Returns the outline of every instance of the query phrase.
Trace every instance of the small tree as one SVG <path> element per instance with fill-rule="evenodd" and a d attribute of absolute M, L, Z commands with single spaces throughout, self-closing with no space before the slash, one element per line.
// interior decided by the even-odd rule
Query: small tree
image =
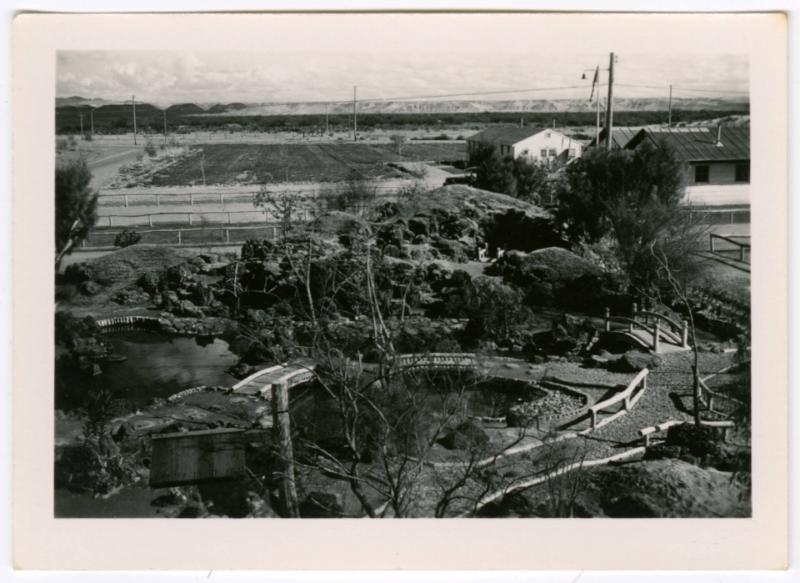
<path fill-rule="evenodd" d="M 470 166 L 474 167 L 474 185 L 479 188 L 510 195 L 534 203 L 539 203 L 543 198 L 544 193 L 548 186 L 549 171 L 545 165 L 534 162 L 524 157 L 502 156 L 494 146 L 486 144 L 479 144 L 470 148 L 469 159 Z"/>
<path fill-rule="evenodd" d="M 299 205 L 299 199 L 297 194 L 288 191 L 278 192 L 271 192 L 266 186 L 262 186 L 253 198 L 253 203 L 255 207 L 260 207 L 265 214 L 267 221 L 276 220 L 279 225 L 281 240 L 285 242 L 289 234 L 292 229 L 294 217 Z"/>
<path fill-rule="evenodd" d="M 56 167 L 55 176 L 55 231 L 56 255 L 55 264 L 57 269 L 65 255 L 71 252 L 74 246 L 84 239 L 97 220 L 97 193 L 92 190 L 90 186 L 92 175 L 85 161 L 81 158 L 74 161 Z"/>
<path fill-rule="evenodd" d="M 634 151 L 594 149 L 567 167 L 565 176 L 559 188 L 557 218 L 569 239 L 575 242 L 595 243 L 608 236 L 614 241 L 619 259 L 624 266 L 633 286 L 639 289 L 648 289 L 657 282 L 658 267 L 650 250 L 653 243 L 667 236 L 672 243 L 662 247 L 676 266 L 681 256 L 686 257 L 700 232 L 691 225 L 691 216 L 679 207 L 684 191 L 684 167 L 668 146 L 644 143 Z"/>
<path fill-rule="evenodd" d="M 474 168 L 474 186 L 486 190 L 508 194 L 514 192 L 516 187 L 514 175 L 514 166 L 513 159 L 501 156 L 495 147 L 487 144 L 478 144 L 470 148 L 469 155 L 469 165 Z"/>
<path fill-rule="evenodd" d="M 334 207 L 338 210 L 352 212 L 358 214 L 363 213 L 375 199 L 377 194 L 377 185 L 372 181 L 364 178 L 360 173 L 353 171 L 349 175 L 347 180 L 335 196 L 333 201 Z"/>
<path fill-rule="evenodd" d="M 406 142 L 406 137 L 401 134 L 395 134 L 389 137 L 394 146 L 396 154 L 400 156 L 402 155 L 402 150 Z"/>

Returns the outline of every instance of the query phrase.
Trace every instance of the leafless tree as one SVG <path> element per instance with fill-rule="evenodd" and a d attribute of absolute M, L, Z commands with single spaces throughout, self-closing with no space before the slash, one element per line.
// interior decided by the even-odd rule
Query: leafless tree
<path fill-rule="evenodd" d="M 266 216 L 267 222 L 273 221 L 277 221 L 279 225 L 281 240 L 285 243 L 292 229 L 294 220 L 299 207 L 300 200 L 297 194 L 289 191 L 274 192 L 270 190 L 264 185 L 259 190 L 253 197 L 253 205 L 262 209 Z"/>

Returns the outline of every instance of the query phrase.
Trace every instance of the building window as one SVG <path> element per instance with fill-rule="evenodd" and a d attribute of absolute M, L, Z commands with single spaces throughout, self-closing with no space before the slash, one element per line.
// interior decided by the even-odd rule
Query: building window
<path fill-rule="evenodd" d="M 540 153 L 540 157 L 545 158 L 546 158 L 548 154 L 547 155 L 548 150 L 546 148 L 542 148 Z"/>
<path fill-rule="evenodd" d="M 697 184 L 705 184 L 709 182 L 709 165 L 695 165 L 694 182 Z"/>
<path fill-rule="evenodd" d="M 750 162 L 744 162 L 742 163 L 737 163 L 735 167 L 735 182 L 750 182 Z"/>
<path fill-rule="evenodd" d="M 555 149 L 550 149 L 549 152 L 549 156 L 553 157 L 557 156 L 557 150 Z"/>

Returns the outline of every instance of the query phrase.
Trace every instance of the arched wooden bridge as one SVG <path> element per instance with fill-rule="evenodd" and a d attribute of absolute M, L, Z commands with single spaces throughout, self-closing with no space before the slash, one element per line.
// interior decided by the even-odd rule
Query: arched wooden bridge
<path fill-rule="evenodd" d="M 655 312 L 638 310 L 635 303 L 630 316 L 612 316 L 610 310 L 606 307 L 604 322 L 604 329 L 606 336 L 616 337 L 639 347 L 657 354 L 686 351 L 690 350 L 688 324 L 685 320 L 678 322 L 668 316 Z"/>

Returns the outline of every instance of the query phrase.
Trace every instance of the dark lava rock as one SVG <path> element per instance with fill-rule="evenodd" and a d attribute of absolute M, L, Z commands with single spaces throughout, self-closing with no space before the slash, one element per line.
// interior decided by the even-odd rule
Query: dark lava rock
<path fill-rule="evenodd" d="M 336 518 L 342 516 L 343 512 L 343 507 L 340 495 L 331 493 L 314 491 L 309 494 L 299 505 L 300 515 L 304 518 Z"/>
<path fill-rule="evenodd" d="M 615 372 L 638 372 L 644 368 L 653 369 L 661 365 L 662 360 L 660 356 L 633 350 L 626 352 L 623 356 L 616 360 L 609 363 L 608 368 Z"/>
<path fill-rule="evenodd" d="M 615 518 L 657 518 L 661 515 L 660 511 L 641 494 L 633 493 L 614 498 L 602 506 L 604 512 L 608 517 Z"/>
<path fill-rule="evenodd" d="M 477 423 L 471 420 L 466 420 L 450 430 L 441 438 L 440 443 L 445 447 L 449 449 L 469 449 L 483 445 L 489 442 L 489 437 L 485 430 Z"/>
<path fill-rule="evenodd" d="M 187 317 L 200 318 L 204 317 L 203 311 L 192 302 L 189 300 L 183 300 L 178 304 L 177 312 L 179 315 Z"/>
<path fill-rule="evenodd" d="M 86 281 L 81 284 L 80 289 L 81 293 L 85 295 L 94 295 L 102 291 L 103 287 L 99 284 L 95 282 L 90 280 L 91 281 Z"/>

